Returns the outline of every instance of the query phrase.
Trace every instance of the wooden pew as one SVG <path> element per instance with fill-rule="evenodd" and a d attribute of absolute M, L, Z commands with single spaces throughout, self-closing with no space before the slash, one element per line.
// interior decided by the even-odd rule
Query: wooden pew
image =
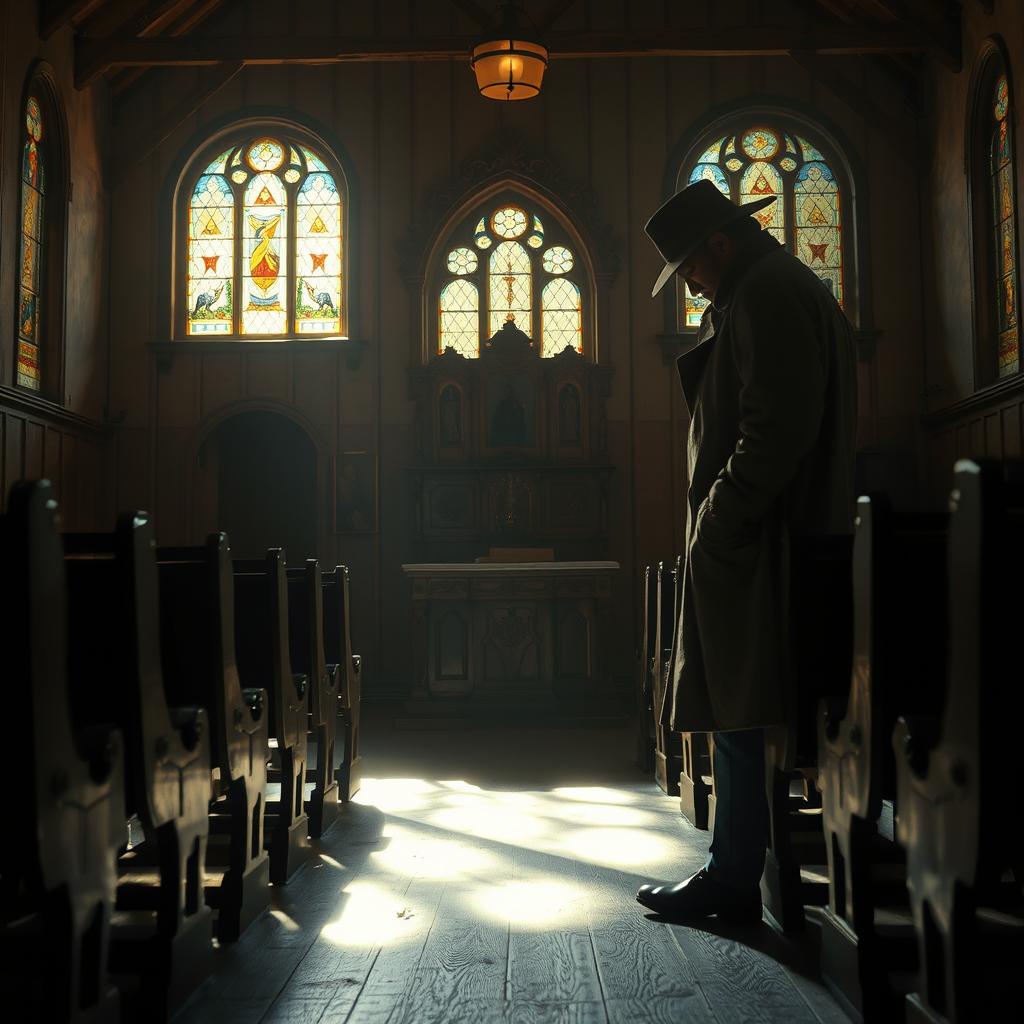
<path fill-rule="evenodd" d="M 816 787 L 817 763 L 817 713 L 820 699 L 841 697 L 849 691 L 852 655 L 852 536 L 792 538 L 790 594 L 793 637 L 796 713 L 789 729 L 766 730 L 766 784 L 769 806 L 769 839 L 761 890 L 765 908 L 786 932 L 804 928 L 804 905 L 823 905 L 828 901 L 827 860 L 821 817 L 821 800 Z"/>
<path fill-rule="evenodd" d="M 0 519 L 0 550 L 4 552 L 5 580 L 2 622 L 4 657 L 5 760 L 12 770 L 5 803 L 5 835 L 0 847 L 0 990 L 5 1005 L 33 1006 L 33 1019 L 61 1022 L 117 1022 L 120 1018 L 119 994 L 108 979 L 108 945 L 115 898 L 117 853 L 125 838 L 123 735 L 112 723 L 85 725 L 74 717 L 71 686 L 87 683 L 78 673 L 71 679 L 67 673 L 66 594 L 62 548 L 49 482 L 17 485 L 10 494 L 7 514 Z"/>
<path fill-rule="evenodd" d="M 265 845 L 270 857 L 270 882 L 282 885 L 309 856 L 308 819 L 304 807 L 304 788 L 308 746 L 307 697 L 308 680 L 305 675 L 292 673 L 288 635 L 288 599 L 284 552 L 272 547 L 262 560 L 234 561 L 235 649 L 240 680 L 244 687 L 265 689 L 269 703 L 269 733 L 272 746 L 264 813 Z"/>
<path fill-rule="evenodd" d="M 636 660 L 637 765 L 644 773 L 653 773 L 655 748 L 654 742 L 653 693 L 651 672 L 656 628 L 656 594 L 657 574 L 653 566 L 649 565 L 644 567 L 642 600 L 643 616 L 642 633 Z"/>
<path fill-rule="evenodd" d="M 678 795 L 682 758 L 680 734 L 671 731 L 670 726 L 672 680 L 670 676 L 678 615 L 677 561 L 676 567 L 664 562 L 658 563 L 655 599 L 656 603 L 654 648 L 652 654 L 652 688 L 655 738 L 655 779 L 660 788 L 668 795 Z"/>
<path fill-rule="evenodd" d="M 897 834 L 907 853 L 908 883 L 922 970 L 917 991 L 906 1000 L 908 1022 L 1004 1021 L 1020 1017 L 1021 966 L 1024 961 L 1024 913 L 1020 889 L 1024 854 L 1020 828 L 1024 809 L 1019 767 L 1021 724 L 1024 719 L 1024 698 L 1016 640 L 1022 623 L 1021 581 L 1024 577 L 1024 462 L 991 463 L 962 460 L 956 464 L 949 533 L 949 665 L 946 700 L 941 720 L 901 719 L 892 736 L 897 768 Z"/>
<path fill-rule="evenodd" d="M 162 1021 L 173 1012 L 212 969 L 211 912 L 202 899 L 202 874 L 207 842 L 210 787 L 210 734 L 207 712 L 201 707 L 168 700 L 160 662 L 159 605 L 154 533 L 144 513 L 121 517 L 114 534 L 66 534 L 64 563 L 70 600 L 68 663 L 77 680 L 78 714 L 95 722 L 115 720 L 125 737 L 125 810 L 135 827 L 136 842 L 119 857 L 116 911 L 112 923 L 110 963 L 112 972 L 129 983 L 124 986 L 127 1019 Z"/>
<path fill-rule="evenodd" d="M 349 609 L 350 603 L 349 569 L 339 564 L 333 570 L 322 572 L 324 629 L 324 652 L 329 674 L 332 670 L 338 674 L 338 690 L 339 694 L 337 728 L 341 741 L 335 744 L 334 773 L 339 789 L 339 797 L 342 803 L 348 803 L 360 788 L 362 770 L 360 748 L 361 656 L 352 652 Z"/>
<path fill-rule="evenodd" d="M 712 746 L 711 736 L 706 733 L 683 732 L 681 736 L 681 765 L 679 783 L 681 813 L 698 829 L 706 830 L 713 829 L 714 822 L 712 810 L 713 805 L 712 792 L 713 787 Z"/>
<path fill-rule="evenodd" d="M 822 973 L 850 1008 L 866 1020 L 899 1020 L 907 982 L 916 971 L 916 946 L 906 886 L 905 859 L 890 830 L 896 778 L 890 737 L 899 714 L 939 714 L 945 690 L 947 605 L 946 562 L 948 516 L 897 515 L 883 498 L 860 498 L 853 558 L 854 616 L 853 666 L 848 699 L 820 707 L 818 729 L 819 779 L 829 870 L 829 904 L 822 918 Z"/>
<path fill-rule="evenodd" d="M 324 650 L 323 588 L 319 564 L 316 559 L 308 559 L 302 567 L 287 568 L 290 654 L 293 669 L 306 675 L 309 682 L 309 760 L 307 768 L 307 782 L 313 785 L 306 802 L 310 838 L 320 838 L 339 816 L 339 788 L 334 772 L 334 750 L 336 742 L 340 673 L 328 671 Z"/>
<path fill-rule="evenodd" d="M 265 690 L 240 686 L 235 653 L 234 586 L 228 538 L 222 533 L 211 535 L 203 547 L 161 548 L 157 551 L 160 592 L 161 652 L 165 684 L 174 701 L 206 706 L 210 717 L 212 798 L 210 804 L 210 841 L 206 850 L 206 902 L 217 911 L 216 931 L 219 941 L 234 940 L 269 903 L 269 860 L 264 848 L 263 802 L 267 773 L 269 715 Z"/>

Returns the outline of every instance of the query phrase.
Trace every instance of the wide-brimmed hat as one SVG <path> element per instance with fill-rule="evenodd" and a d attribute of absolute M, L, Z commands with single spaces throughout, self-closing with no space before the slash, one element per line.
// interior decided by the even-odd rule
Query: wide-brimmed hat
<path fill-rule="evenodd" d="M 774 195 L 742 205 L 734 204 L 711 180 L 701 179 L 678 192 L 655 212 L 645 225 L 645 230 L 658 249 L 666 264 L 659 275 L 652 291 L 652 297 L 656 296 L 681 265 L 695 252 L 708 237 L 741 217 L 749 216 L 776 200 Z"/>

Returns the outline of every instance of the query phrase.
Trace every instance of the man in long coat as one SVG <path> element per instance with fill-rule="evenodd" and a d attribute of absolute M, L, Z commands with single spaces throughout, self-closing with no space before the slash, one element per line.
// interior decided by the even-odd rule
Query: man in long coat
<path fill-rule="evenodd" d="M 826 285 L 750 216 L 775 197 L 738 207 L 706 180 L 680 191 L 654 214 L 645 228 L 666 262 L 652 295 L 679 273 L 693 292 L 709 299 L 694 346 L 678 359 L 678 373 L 691 418 L 687 454 L 689 480 L 685 559 L 672 691 L 671 729 L 714 733 L 717 804 L 711 853 L 703 870 L 679 885 L 644 885 L 636 896 L 641 903 L 668 917 L 687 920 L 715 914 L 737 920 L 761 919 L 759 883 L 764 866 L 768 827 L 765 782 L 765 730 L 792 736 L 798 714 L 795 667 L 807 638 L 794 636 L 793 596 L 796 555 L 820 539 L 850 535 L 853 529 L 856 408 L 855 351 L 849 324 Z"/>

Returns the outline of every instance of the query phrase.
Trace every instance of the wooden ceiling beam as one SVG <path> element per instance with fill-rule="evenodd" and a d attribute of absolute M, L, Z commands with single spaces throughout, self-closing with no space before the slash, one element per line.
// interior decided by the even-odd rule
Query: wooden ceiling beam
<path fill-rule="evenodd" d="M 39 35 L 45 40 L 67 24 L 87 17 L 99 8 L 104 0 L 42 0 L 39 6 Z"/>
<path fill-rule="evenodd" d="M 475 0 L 451 0 L 452 4 L 460 9 L 478 23 L 482 26 L 486 26 L 492 18 L 492 12 L 488 10 Z"/>
<path fill-rule="evenodd" d="M 256 36 L 189 36 L 173 38 L 99 40 L 80 38 L 76 41 L 75 84 L 80 89 L 107 71 L 124 67 L 191 67 L 240 62 L 246 65 L 319 64 L 465 60 L 475 40 L 466 36 L 385 38 Z M 890 29 L 832 26 L 798 29 L 770 26 L 747 26 L 736 28 L 711 28 L 633 32 L 579 32 L 546 34 L 551 59 L 578 59 L 668 57 L 784 56 L 794 51 L 826 55 L 853 55 L 932 52 L 932 42 L 917 31 L 899 26 Z"/>
<path fill-rule="evenodd" d="M 547 8 L 536 17 L 535 22 L 539 31 L 545 32 L 571 7 L 576 3 L 576 0 L 553 0 L 547 6 Z"/>

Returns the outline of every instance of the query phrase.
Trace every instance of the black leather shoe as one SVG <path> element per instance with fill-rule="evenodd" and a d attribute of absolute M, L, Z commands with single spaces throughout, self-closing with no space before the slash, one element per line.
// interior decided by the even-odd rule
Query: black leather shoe
<path fill-rule="evenodd" d="M 663 917 L 676 921 L 692 921 L 714 916 L 724 921 L 739 923 L 758 923 L 763 916 L 759 889 L 744 893 L 723 885 L 710 877 L 704 868 L 686 880 L 674 885 L 642 885 L 636 895 L 636 901 Z"/>

